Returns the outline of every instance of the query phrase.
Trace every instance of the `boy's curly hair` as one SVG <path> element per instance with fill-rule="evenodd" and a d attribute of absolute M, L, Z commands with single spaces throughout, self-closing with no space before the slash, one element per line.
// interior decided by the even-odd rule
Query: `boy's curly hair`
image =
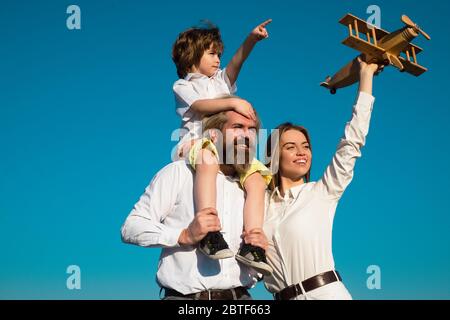
<path fill-rule="evenodd" d="M 179 78 L 184 78 L 188 73 L 192 66 L 198 66 L 205 51 L 210 48 L 211 44 L 213 44 L 213 49 L 217 51 L 221 55 L 223 51 L 224 47 L 221 37 L 219 28 L 215 25 L 208 21 L 203 21 L 204 26 L 199 26 L 193 27 L 179 34 L 172 48 L 172 59 L 176 66 Z"/>

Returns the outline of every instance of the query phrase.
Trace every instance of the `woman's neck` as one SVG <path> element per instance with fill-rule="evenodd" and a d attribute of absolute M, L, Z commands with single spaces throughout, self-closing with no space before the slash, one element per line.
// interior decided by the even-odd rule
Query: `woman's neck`
<path fill-rule="evenodd" d="M 280 193 L 283 197 L 285 193 L 285 192 L 294 187 L 304 184 L 304 177 L 294 178 L 285 177 L 281 176 L 280 179 Z"/>

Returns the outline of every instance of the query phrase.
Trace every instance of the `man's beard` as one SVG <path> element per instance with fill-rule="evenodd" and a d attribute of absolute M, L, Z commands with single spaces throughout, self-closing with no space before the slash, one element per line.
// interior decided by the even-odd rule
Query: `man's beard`
<path fill-rule="evenodd" d="M 246 138 L 234 138 L 232 145 L 225 142 L 223 151 L 225 160 L 224 163 L 232 166 L 239 174 L 247 172 L 254 158 L 255 154 L 255 145 L 250 143 L 250 139 Z M 237 146 L 241 144 L 247 146 L 247 148 L 239 147 Z"/>

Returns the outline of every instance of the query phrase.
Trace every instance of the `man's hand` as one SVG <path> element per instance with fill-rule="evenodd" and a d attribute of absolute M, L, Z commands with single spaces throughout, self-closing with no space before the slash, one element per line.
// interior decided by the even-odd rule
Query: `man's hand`
<path fill-rule="evenodd" d="M 269 35 L 266 29 L 266 26 L 273 21 L 271 20 L 273 19 L 268 19 L 253 29 L 250 34 L 249 37 L 256 42 L 267 38 L 269 37 Z"/>
<path fill-rule="evenodd" d="M 249 119 L 256 121 L 256 116 L 253 108 L 251 104 L 247 101 L 243 99 L 237 98 L 230 98 L 234 100 L 231 101 L 232 105 L 232 110 L 248 118 Z"/>
<path fill-rule="evenodd" d="M 255 228 L 248 232 L 243 232 L 242 236 L 245 242 L 245 243 L 260 247 L 264 249 L 265 250 L 267 250 L 268 246 L 268 241 L 262 229 L 257 229 Z"/>
<path fill-rule="evenodd" d="M 221 230 L 220 222 L 218 217 L 216 209 L 212 208 L 205 208 L 196 213 L 194 219 L 187 228 L 183 230 L 180 236 L 178 241 L 180 245 L 193 245 L 197 243 L 205 237 L 208 232 L 219 231 Z"/>

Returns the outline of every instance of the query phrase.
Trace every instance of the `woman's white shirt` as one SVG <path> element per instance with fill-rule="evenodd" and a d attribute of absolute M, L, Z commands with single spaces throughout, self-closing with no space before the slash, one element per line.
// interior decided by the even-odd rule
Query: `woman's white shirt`
<path fill-rule="evenodd" d="M 354 106 L 351 120 L 346 125 L 344 135 L 341 139 L 333 158 L 319 181 L 307 183 L 294 187 L 286 191 L 283 197 L 277 188 L 266 197 L 266 214 L 264 230 L 269 242 L 269 247 L 266 252 L 269 263 L 274 270 L 273 275 L 265 278 L 266 288 L 272 293 L 278 292 L 288 286 L 305 280 L 320 273 L 335 269 L 335 265 L 332 252 L 332 230 L 335 211 L 340 198 L 353 177 L 353 171 L 356 159 L 361 156 L 361 149 L 364 145 L 368 131 L 374 101 L 374 97 L 362 91 L 358 96 Z"/>

